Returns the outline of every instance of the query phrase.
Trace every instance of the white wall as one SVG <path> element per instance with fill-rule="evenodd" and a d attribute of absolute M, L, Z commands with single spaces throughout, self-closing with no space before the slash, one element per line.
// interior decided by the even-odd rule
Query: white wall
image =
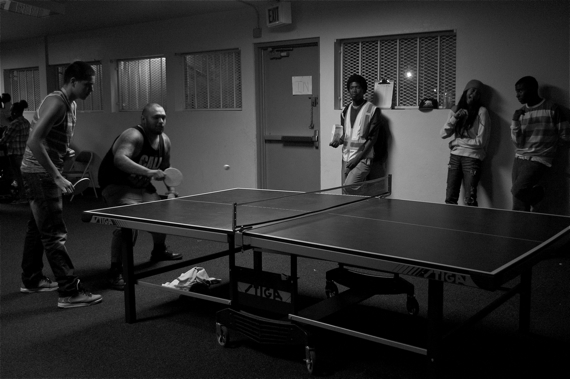
<path fill-rule="evenodd" d="M 47 49 L 50 64 L 68 63 L 76 59 L 103 61 L 104 112 L 80 114 L 73 145 L 79 150 L 90 149 L 102 157 L 117 134 L 139 121 L 139 112 L 116 112 L 113 60 L 163 54 L 167 55 L 167 133 L 173 141 L 173 165 L 185 172 L 185 181 L 179 190 L 185 194 L 235 187 L 257 187 L 256 102 L 254 62 L 254 43 L 318 37 L 320 41 L 321 136 L 329 136 L 331 124 L 338 123 L 339 111 L 334 104 L 334 46 L 336 39 L 445 30 L 457 31 L 457 94 L 461 93 L 467 81 L 477 78 L 489 86 L 488 102 L 493 124 L 492 138 L 480 188 L 480 207 L 510 208 L 510 172 L 514 152 L 509 134 L 509 125 L 512 113 L 519 105 L 514 95 L 514 84 L 521 76 L 532 75 L 539 79 L 544 94 L 565 107 L 569 106 L 570 66 L 569 6 L 567 1 L 445 2 L 372 2 L 356 1 L 312 2 L 292 3 L 293 25 L 270 29 L 263 27 L 263 38 L 254 39 L 251 34 L 256 22 L 253 10 L 178 19 L 165 22 L 134 25 L 48 38 L 45 47 L 43 39 L 2 45 L 1 70 L 42 65 L 41 54 Z M 388 170 L 394 177 L 393 197 L 442 203 L 444 198 L 447 162 L 449 158 L 447 140 L 440 140 L 438 133 L 448 113 L 444 109 L 423 113 L 418 110 L 387 110 L 383 113 L 389 121 L 391 140 Z M 183 111 L 183 65 L 179 53 L 224 49 L 240 48 L 242 60 L 243 111 Z M 550 178 L 558 197 L 547 200 L 545 211 L 570 214 L 570 179 L 563 174 L 569 171 L 570 163 L 566 149 L 553 171 L 559 178 Z M 340 185 L 340 151 L 323 144 L 321 150 L 321 188 Z M 231 163 L 231 171 L 222 169 L 225 163 Z"/>

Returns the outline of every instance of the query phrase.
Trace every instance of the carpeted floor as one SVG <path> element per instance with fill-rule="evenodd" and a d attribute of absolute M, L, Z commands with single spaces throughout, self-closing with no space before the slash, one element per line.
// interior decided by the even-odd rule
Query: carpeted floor
<path fill-rule="evenodd" d="M 103 303 L 91 307 L 63 310 L 57 308 L 57 293 L 45 293 L 26 295 L 19 292 L 21 254 L 29 210 L 27 206 L 0 204 L 1 321 L 0 378 L 309 378 L 303 362 L 304 351 L 302 346 L 275 347 L 258 345 L 243 337 L 233 335 L 230 345 L 224 349 L 217 343 L 215 331 L 215 313 L 225 306 L 137 286 L 137 323 L 124 323 L 123 293 L 109 289 L 106 282 L 112 227 L 81 223 L 82 210 L 105 207 L 102 201 L 86 195 L 65 200 L 64 211 L 69 232 L 67 246 L 82 282 L 95 293 L 103 294 Z M 570 352 L 570 254 L 562 253 L 540 263 L 533 271 L 531 335 L 522 336 L 517 333 L 518 301 L 516 297 L 479 323 L 460 339 L 450 343 L 438 371 L 431 370 L 426 358 L 420 355 L 326 331 L 314 331 L 320 371 L 314 376 L 332 378 L 422 378 L 430 376 L 456 378 L 507 378 L 516 377 L 567 378 L 567 362 Z M 347 323 L 354 323 L 409 339 L 422 336 L 427 304 L 427 283 L 412 277 L 421 309 L 417 319 L 406 315 L 405 296 L 377 296 L 344 314 Z M 452 285 L 445 285 L 445 317 L 447 325 L 453 326 L 499 295 Z M 300 288 L 305 302 L 310 302 L 324 297 L 324 273 L 335 264 L 301 259 L 299 263 Z M 221 244 L 169 236 L 168 243 L 173 250 L 188 257 L 224 249 Z M 147 233 L 141 233 L 135 248 L 135 262 L 139 265 L 146 264 L 150 255 L 151 239 Z M 227 281 L 227 257 L 203 264 L 209 275 Z M 265 268 L 274 272 L 288 272 L 288 257 L 273 255 L 264 257 Z M 174 271 L 149 280 L 158 283 L 170 281 L 182 273 Z M 250 253 L 238 255 L 238 263 L 251 265 Z M 223 283 L 214 292 L 228 292 Z M 45 274 L 54 278 L 46 261 Z"/>

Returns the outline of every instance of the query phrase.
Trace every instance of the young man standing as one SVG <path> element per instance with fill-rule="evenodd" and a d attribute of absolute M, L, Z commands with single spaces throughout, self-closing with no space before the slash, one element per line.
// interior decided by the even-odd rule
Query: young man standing
<path fill-rule="evenodd" d="M 65 246 L 67 231 L 62 214 L 62 194 L 70 194 L 74 192 L 73 184 L 62 176 L 63 163 L 67 153 L 76 123 L 76 108 L 75 99 L 86 99 L 92 91 L 95 73 L 92 67 L 85 62 L 75 61 L 64 72 L 64 83 L 60 91 L 56 91 L 46 96 L 35 113 L 32 121 L 30 134 L 21 167 L 25 189 L 32 213 L 25 238 L 22 265 L 22 281 L 21 292 L 27 293 L 59 291 L 58 307 L 63 308 L 82 307 L 100 303 L 103 297 L 88 292 L 81 286 L 79 278 L 75 275 L 73 264 Z M 43 275 L 43 256 L 44 250 L 57 282 L 56 284 Z"/>
<path fill-rule="evenodd" d="M 170 167 L 170 155 L 171 143 L 168 137 L 164 132 L 166 121 L 166 114 L 163 107 L 155 103 L 150 103 L 145 106 L 142 112 L 140 125 L 125 130 L 115 141 L 103 159 L 99 169 L 99 183 L 104 197 L 108 205 L 113 206 L 136 204 L 160 199 L 156 189 L 150 179 L 162 181 L 165 177 L 164 170 Z M 124 290 L 125 282 L 121 275 L 122 271 L 121 229 L 117 229 L 113 233 L 111 248 L 111 259 L 110 282 L 113 289 Z M 168 250 L 165 244 L 166 235 L 158 233 L 151 233 L 154 246 L 150 256 L 150 261 L 181 260 L 182 255 Z M 169 187 L 169 197 L 174 197 L 174 188 Z"/>
<path fill-rule="evenodd" d="M 558 146 L 566 142 L 570 142 L 570 127 L 558 105 L 541 98 L 538 93 L 538 81 L 533 77 L 527 76 L 522 78 L 515 84 L 516 96 L 523 107 L 515 111 L 511 125 L 511 138 L 516 148 L 512 174 L 512 180 L 513 210 L 528 211 L 542 200 L 544 193 L 544 188 L 537 184 L 551 166 Z"/>
<path fill-rule="evenodd" d="M 364 77 L 353 73 L 347 80 L 346 87 L 353 101 L 341 112 L 341 124 L 343 128 L 343 135 L 339 140 L 331 142 L 330 146 L 335 148 L 342 144 L 342 178 L 343 186 L 350 186 L 343 188 L 343 193 L 359 194 L 362 188 L 353 185 L 366 181 L 372 167 L 375 153 L 374 149 L 380 126 L 380 110 L 364 98 L 367 88 L 367 83 Z"/>

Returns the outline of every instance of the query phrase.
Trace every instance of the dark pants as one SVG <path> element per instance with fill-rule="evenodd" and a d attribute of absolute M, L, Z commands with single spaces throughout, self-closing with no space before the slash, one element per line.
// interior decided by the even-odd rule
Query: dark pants
<path fill-rule="evenodd" d="M 110 184 L 104 188 L 102 194 L 106 202 L 110 206 L 114 206 L 138 204 L 145 202 L 161 200 L 153 185 L 146 189 L 144 188 L 134 188 L 129 186 Z M 111 263 L 122 265 L 122 229 L 119 228 L 114 231 L 111 246 Z M 167 235 L 158 233 L 151 233 L 153 240 L 153 244 L 156 246 L 165 246 L 166 236 Z"/>
<path fill-rule="evenodd" d="M 464 199 L 464 203 L 469 206 L 478 206 L 477 199 L 477 189 L 481 174 L 481 167 L 482 161 L 478 159 L 469 157 L 455 155 L 451 154 L 448 169 L 446 196 L 445 202 L 448 204 L 458 204 L 459 197 L 462 181 L 464 185 L 465 194 Z"/>
<path fill-rule="evenodd" d="M 22 175 L 20 171 L 20 167 L 23 159 L 23 155 L 9 155 L 8 158 L 9 158 L 11 173 L 12 180 L 16 181 L 18 185 L 19 199 L 25 199 L 25 193 Z"/>
<path fill-rule="evenodd" d="M 59 292 L 62 297 L 74 295 L 78 289 L 79 280 L 74 273 L 74 267 L 68 254 L 65 245 L 67 237 L 67 230 L 63 218 L 62 200 L 61 192 L 49 174 L 45 173 L 22 173 L 26 194 L 29 201 L 32 214 L 28 222 L 28 227 L 25 239 L 22 263 L 22 282 L 27 287 L 35 287 L 43 277 L 43 257 L 44 251 L 59 287 Z"/>
<path fill-rule="evenodd" d="M 515 158 L 512 171 L 512 183 L 513 183 L 511 191 L 513 198 L 513 210 L 526 211 L 530 211 L 532 207 L 542 200 L 544 193 L 543 188 L 537 186 L 539 182 L 549 168 L 544 164 L 534 161 L 516 158 Z"/>

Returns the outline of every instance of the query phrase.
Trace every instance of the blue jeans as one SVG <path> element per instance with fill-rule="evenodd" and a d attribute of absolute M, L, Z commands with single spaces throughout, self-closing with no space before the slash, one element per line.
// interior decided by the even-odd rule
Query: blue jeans
<path fill-rule="evenodd" d="M 347 162 L 342 161 L 342 172 L 343 186 L 354 185 L 366 181 L 371 169 L 371 159 L 363 159 L 353 168 L 349 170 L 346 166 Z M 351 194 L 355 195 L 362 194 L 359 186 L 352 186 L 354 187 L 342 188 L 343 194 Z"/>
<path fill-rule="evenodd" d="M 536 161 L 515 158 L 512 171 L 512 183 L 513 183 L 511 191 L 513 198 L 513 210 L 526 211 L 530 211 L 532 206 L 536 205 L 543 198 L 544 192 L 542 191 L 542 187 L 537 186 L 540 180 L 548 170 L 549 168 L 545 165 Z"/>
<path fill-rule="evenodd" d="M 22 173 L 26 196 L 29 201 L 32 214 L 28 222 L 28 227 L 25 239 L 22 263 L 22 282 L 27 288 L 35 287 L 43 277 L 43 257 L 44 251 L 59 287 L 59 292 L 62 297 L 74 295 L 78 291 L 79 279 L 74 273 L 74 267 L 65 247 L 67 236 L 67 230 L 63 218 L 62 200 L 61 193 L 50 174 L 44 173 Z"/>
<path fill-rule="evenodd" d="M 469 206 L 478 206 L 477 199 L 477 189 L 481 174 L 481 167 L 482 161 L 479 159 L 451 154 L 448 169 L 446 196 L 445 203 L 450 204 L 458 204 L 459 197 L 462 181 L 464 184 L 465 193 L 464 199 L 464 203 Z"/>

